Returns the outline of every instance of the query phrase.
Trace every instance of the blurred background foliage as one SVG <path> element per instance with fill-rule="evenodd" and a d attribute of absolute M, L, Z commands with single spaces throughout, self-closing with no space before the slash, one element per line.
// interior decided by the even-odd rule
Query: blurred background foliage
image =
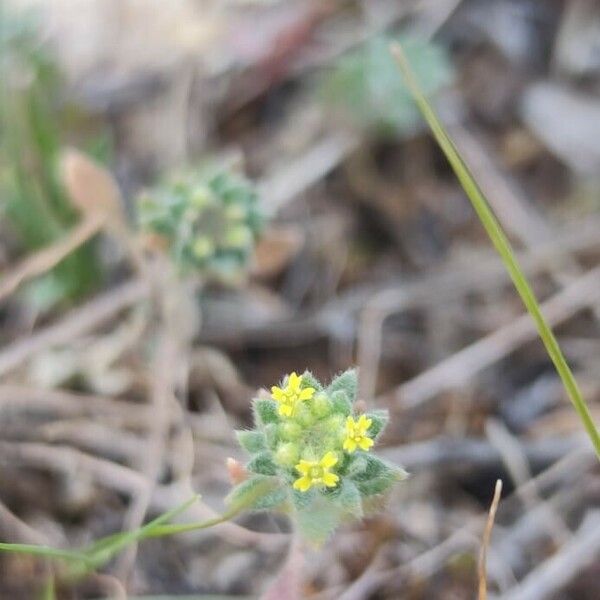
<path fill-rule="evenodd" d="M 40 249 L 62 238 L 79 218 L 69 201 L 58 177 L 57 163 L 61 147 L 69 141 L 68 132 L 73 126 L 73 115 L 63 92 L 65 83 L 59 66 L 52 55 L 51 49 L 40 39 L 38 18 L 34 13 L 16 14 L 2 8 L 0 16 L 2 23 L 0 30 L 0 54 L 2 78 L 2 94 L 0 100 L 0 210 L 12 225 L 16 243 L 29 251 Z M 92 242 L 74 252 L 50 272 L 29 286 L 28 295 L 33 304 L 45 310 L 58 302 L 76 299 L 97 288 L 101 282 L 101 268 Z M 99 139 L 95 142 L 98 154 L 106 154 L 107 146 Z"/>

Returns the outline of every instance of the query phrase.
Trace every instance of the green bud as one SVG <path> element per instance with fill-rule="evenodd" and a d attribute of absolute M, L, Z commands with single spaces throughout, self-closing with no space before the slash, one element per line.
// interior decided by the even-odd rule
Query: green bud
<path fill-rule="evenodd" d="M 315 418 L 313 414 L 310 409 L 306 406 L 306 402 L 296 407 L 296 413 L 294 418 L 303 428 L 307 428 L 312 426 L 315 422 Z"/>
<path fill-rule="evenodd" d="M 195 257 L 201 260 L 207 258 L 213 254 L 215 249 L 213 243 L 205 236 L 199 236 L 194 242 L 192 248 Z"/>
<path fill-rule="evenodd" d="M 331 412 L 332 406 L 330 401 L 325 393 L 317 393 L 311 402 L 311 409 L 314 416 L 321 418 L 328 416 Z"/>
<path fill-rule="evenodd" d="M 225 234 L 224 245 L 228 247 L 243 249 L 251 245 L 253 237 L 249 229 L 244 225 L 238 225 L 227 230 Z"/>
<path fill-rule="evenodd" d="M 286 421 L 279 426 L 279 434 L 282 439 L 292 441 L 297 440 L 301 437 L 303 432 L 303 428 L 299 424 L 292 421 Z"/>
<path fill-rule="evenodd" d="M 207 189 L 200 188 L 195 190 L 190 197 L 190 204 L 194 207 L 198 209 L 203 209 L 210 205 L 212 200 L 211 195 Z"/>
<path fill-rule="evenodd" d="M 290 442 L 282 443 L 278 445 L 275 455 L 275 462 L 281 466 L 291 468 L 297 464 L 300 455 L 298 445 Z"/>

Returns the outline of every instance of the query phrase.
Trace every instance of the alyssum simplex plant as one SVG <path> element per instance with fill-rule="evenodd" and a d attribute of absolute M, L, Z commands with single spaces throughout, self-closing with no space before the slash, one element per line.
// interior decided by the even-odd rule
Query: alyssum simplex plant
<path fill-rule="evenodd" d="M 375 456 L 371 450 L 389 420 L 387 411 L 377 410 L 358 415 L 355 409 L 357 379 L 356 370 L 349 370 L 337 377 L 325 388 L 308 371 L 299 377 L 295 372 L 285 377 L 281 385 L 271 388 L 271 398 L 259 397 L 253 400 L 255 428 L 251 430 L 237 432 L 239 443 L 252 456 L 247 466 L 251 476 L 235 488 L 229 497 L 230 502 L 241 503 L 255 509 L 277 509 L 289 514 L 300 535 L 307 540 L 317 543 L 324 541 L 340 522 L 347 519 L 358 518 L 397 481 L 406 477 L 405 471 Z M 250 503 L 244 501 L 245 496 L 253 493 L 259 486 L 265 490 Z"/>

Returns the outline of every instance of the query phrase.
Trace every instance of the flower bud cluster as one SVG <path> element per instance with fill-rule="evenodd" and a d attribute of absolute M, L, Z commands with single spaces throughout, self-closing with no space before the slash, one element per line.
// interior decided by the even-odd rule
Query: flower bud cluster
<path fill-rule="evenodd" d="M 247 180 L 236 174 L 226 171 L 218 171 L 185 176 L 164 183 L 143 193 L 138 202 L 140 226 L 158 240 L 158 245 L 165 247 L 182 272 L 198 271 L 214 278 L 227 280 L 239 274 L 247 264 L 258 235 L 262 228 L 263 220 L 259 210 L 257 193 Z"/>

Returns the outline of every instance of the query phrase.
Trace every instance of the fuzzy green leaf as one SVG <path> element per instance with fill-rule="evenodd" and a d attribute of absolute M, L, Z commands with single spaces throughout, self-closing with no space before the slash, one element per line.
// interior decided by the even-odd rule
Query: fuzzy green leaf
<path fill-rule="evenodd" d="M 357 373 L 356 369 L 348 369 L 348 370 L 334 378 L 333 380 L 326 390 L 329 395 L 332 395 L 339 391 L 343 391 L 346 395 L 350 402 L 354 402 L 357 394 Z"/>
<path fill-rule="evenodd" d="M 362 496 L 366 497 L 383 494 L 391 488 L 397 482 L 397 477 L 392 476 L 390 477 L 380 477 L 366 481 L 357 482 L 357 486 Z"/>
<path fill-rule="evenodd" d="M 275 401 L 265 398 L 254 398 L 253 405 L 255 417 L 258 424 L 266 425 L 272 423 L 278 423 L 280 420 L 277 411 L 277 405 Z"/>
<path fill-rule="evenodd" d="M 270 452 L 266 451 L 255 455 L 252 460 L 248 463 L 247 468 L 249 471 L 260 474 L 271 476 L 277 474 L 277 467 Z"/>
<path fill-rule="evenodd" d="M 262 451 L 266 449 L 266 441 L 264 433 L 255 431 L 244 430 L 242 431 L 235 431 L 238 442 L 243 449 L 252 454 Z"/>
<path fill-rule="evenodd" d="M 319 497 L 305 509 L 298 511 L 296 522 L 301 536 L 306 540 L 317 546 L 322 545 L 329 537 L 340 523 L 344 513 L 332 502 L 327 500 L 321 496 Z"/>
<path fill-rule="evenodd" d="M 346 512 L 359 519 L 363 515 L 361 496 L 358 487 L 353 482 L 348 479 L 343 479 L 341 484 L 339 487 L 339 492 L 335 498 L 335 502 Z"/>
<path fill-rule="evenodd" d="M 263 498 L 267 497 L 281 487 L 278 479 L 262 475 L 255 475 L 236 486 L 225 499 L 226 503 L 233 508 L 248 509 L 254 509 L 261 506 L 263 502 Z"/>
<path fill-rule="evenodd" d="M 305 371 L 302 375 L 302 381 L 301 385 L 302 389 L 310 387 L 314 388 L 317 393 L 323 391 L 323 387 L 313 374 L 309 371 Z"/>
<path fill-rule="evenodd" d="M 337 390 L 331 394 L 332 411 L 337 414 L 342 414 L 340 415 L 346 416 L 350 415 L 352 411 L 352 405 L 350 400 L 347 394 L 344 390 Z"/>
<path fill-rule="evenodd" d="M 293 489 L 292 492 L 291 497 L 294 507 L 297 511 L 301 511 L 306 509 L 313 503 L 316 498 L 317 494 L 316 490 L 314 488 L 305 492 L 301 492 L 297 490 Z"/>
<path fill-rule="evenodd" d="M 276 508 L 285 503 L 289 499 L 288 492 L 284 487 L 278 487 L 256 500 L 252 509 L 259 510 L 267 510 Z"/>
<path fill-rule="evenodd" d="M 372 420 L 372 423 L 368 430 L 368 436 L 375 440 L 378 439 L 383 432 L 389 421 L 389 414 L 387 410 L 374 410 L 366 413 L 366 417 Z"/>
<path fill-rule="evenodd" d="M 275 450 L 280 440 L 280 430 L 278 425 L 274 424 L 269 424 L 264 427 L 264 431 L 266 443 L 267 447 L 271 450 Z"/>

